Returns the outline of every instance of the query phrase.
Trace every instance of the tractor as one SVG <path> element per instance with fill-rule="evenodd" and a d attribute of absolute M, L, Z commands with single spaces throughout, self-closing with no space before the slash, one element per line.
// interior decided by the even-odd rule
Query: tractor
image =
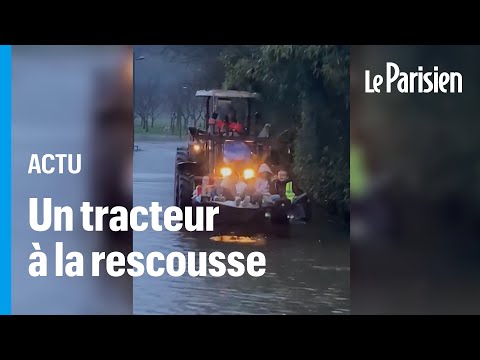
<path fill-rule="evenodd" d="M 263 162 L 273 166 L 278 157 L 272 143 L 269 133 L 269 124 L 260 124 L 261 117 L 259 112 L 255 112 L 252 119 L 252 110 L 261 98 L 259 94 L 244 91 L 230 90 L 198 90 L 195 95 L 205 99 L 205 121 L 203 129 L 189 127 L 190 138 L 188 146 L 177 148 L 175 168 L 175 206 L 182 208 L 190 206 L 202 206 L 209 205 L 220 206 L 220 216 L 225 215 L 229 220 L 249 221 L 257 217 L 264 218 L 272 218 L 272 207 L 240 208 L 228 202 L 218 203 L 205 202 L 199 203 L 192 201 L 192 194 L 197 185 L 202 184 L 203 176 L 209 176 L 210 185 L 216 180 L 233 175 L 246 179 L 255 177 L 259 167 Z M 287 221 L 287 212 L 277 211 L 274 217 L 280 221 Z"/>

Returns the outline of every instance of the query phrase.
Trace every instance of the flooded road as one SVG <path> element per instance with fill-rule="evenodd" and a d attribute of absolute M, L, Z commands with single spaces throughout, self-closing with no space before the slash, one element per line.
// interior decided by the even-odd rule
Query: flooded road
<path fill-rule="evenodd" d="M 286 227 L 256 229 L 253 223 L 240 228 L 215 229 L 214 233 L 162 232 L 147 231 L 134 233 L 134 250 L 146 253 L 157 251 L 167 254 L 173 251 L 188 252 L 239 251 L 247 255 L 253 251 L 262 251 L 266 257 L 266 273 L 262 277 L 254 278 L 248 275 L 238 278 L 228 277 L 201 277 L 193 278 L 187 275 L 177 278 L 166 275 L 155 278 L 147 275 L 134 279 L 133 297 L 134 301 L 134 314 L 350 314 L 350 266 L 349 231 L 319 216 L 311 224 Z M 173 205 L 174 163 L 176 148 L 183 144 L 176 141 L 135 141 L 140 150 L 134 152 L 134 163 L 133 196 L 134 206 L 150 206 L 151 202 L 158 201 L 163 208 Z M 224 242 L 228 235 L 248 236 L 247 241 L 243 243 Z"/>

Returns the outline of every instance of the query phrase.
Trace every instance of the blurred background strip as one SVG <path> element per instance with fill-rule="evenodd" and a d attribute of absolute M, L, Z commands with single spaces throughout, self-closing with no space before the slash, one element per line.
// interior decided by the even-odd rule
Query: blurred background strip
<path fill-rule="evenodd" d="M 11 46 L 3 45 L 0 48 L 0 162 L 2 169 L 2 176 L 0 182 L 1 203 L 0 212 L 0 227 L 1 231 L 0 242 L 0 315 L 6 315 L 11 313 L 11 211 L 10 207 L 11 203 Z"/>
<path fill-rule="evenodd" d="M 12 133 L 12 208 L 12 314 L 131 314 L 132 292 L 131 278 L 111 278 L 102 273 L 99 277 L 91 277 L 91 252 L 129 251 L 131 247 L 131 233 L 88 232 L 83 230 L 80 209 L 81 203 L 87 201 L 99 206 L 119 205 L 128 207 L 131 202 L 131 171 L 133 135 L 132 52 L 130 47 L 105 45 L 85 46 L 64 45 L 60 46 L 12 46 Z M 36 232 L 29 227 L 29 201 L 31 197 L 52 198 L 53 205 L 70 206 L 74 211 L 74 232 L 56 231 Z M 31 154 L 82 154 L 81 173 L 27 174 Z M 74 250 L 83 254 L 85 275 L 81 277 L 55 277 L 55 244 L 63 241 L 64 255 Z M 48 259 L 48 277 L 31 277 L 28 272 L 30 255 L 34 250 L 31 242 L 38 242 Z"/>
<path fill-rule="evenodd" d="M 480 131 L 478 99 L 480 95 L 480 47 L 473 45 L 461 46 L 441 45 L 401 46 L 397 45 L 381 46 L 352 46 L 351 59 L 351 178 L 352 182 L 351 253 L 351 267 L 352 314 L 480 314 L 480 229 L 478 220 L 480 216 L 480 142 L 478 138 Z M 431 71 L 437 66 L 440 72 L 460 72 L 463 77 L 463 90 L 462 94 L 438 93 L 402 94 L 395 91 L 390 94 L 365 94 L 365 70 L 385 76 L 386 62 L 395 62 L 404 72 L 416 72 L 421 65 L 424 72 Z"/>

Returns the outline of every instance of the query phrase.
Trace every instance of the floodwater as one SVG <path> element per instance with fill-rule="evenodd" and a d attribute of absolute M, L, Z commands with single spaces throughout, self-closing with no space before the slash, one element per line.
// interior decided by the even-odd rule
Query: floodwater
<path fill-rule="evenodd" d="M 150 230 L 134 233 L 134 250 L 147 254 L 156 250 L 166 255 L 172 251 L 189 252 L 207 252 L 220 251 L 226 254 L 233 251 L 241 251 L 245 256 L 254 251 L 262 251 L 266 257 L 266 274 L 255 279 L 246 273 L 241 277 L 190 277 L 187 272 L 184 276 L 172 277 L 166 274 L 160 277 L 143 276 L 134 279 L 133 298 L 134 314 L 350 314 L 350 262 L 349 231 L 341 226 L 317 214 L 312 224 L 275 228 L 255 228 L 254 223 L 238 228 L 216 228 L 213 233 L 170 232 L 166 231 L 157 232 Z M 151 202 L 158 201 L 163 208 L 173 205 L 174 167 L 176 148 L 183 145 L 180 141 L 138 141 L 139 151 L 134 152 L 133 206 L 149 207 Z M 242 237 L 244 241 L 232 241 L 231 235 Z"/>

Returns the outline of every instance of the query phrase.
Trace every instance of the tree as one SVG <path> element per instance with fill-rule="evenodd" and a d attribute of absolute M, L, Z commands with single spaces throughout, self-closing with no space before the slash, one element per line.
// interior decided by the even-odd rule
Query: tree
<path fill-rule="evenodd" d="M 203 114 L 203 103 L 200 98 L 195 97 L 195 94 L 198 89 L 207 88 L 206 84 L 209 82 L 208 77 L 194 65 L 185 67 L 181 82 L 173 85 L 165 89 L 165 98 L 164 100 L 165 110 L 171 114 L 175 113 L 176 126 L 173 125 L 173 115 L 171 118 L 171 130 L 176 127 L 178 131 L 181 125 L 182 128 L 181 132 L 186 132 L 188 126 L 198 126 Z"/>
<path fill-rule="evenodd" d="M 237 46 L 226 48 L 221 55 L 226 73 L 224 86 L 231 89 L 239 88 L 262 93 L 265 100 L 265 118 L 276 127 L 282 129 L 288 127 L 295 131 L 294 148 L 294 171 L 304 189 L 308 191 L 314 200 L 336 210 L 348 207 L 349 199 L 349 77 L 350 58 L 348 46 L 318 45 L 261 45 L 259 46 Z"/>
<path fill-rule="evenodd" d="M 139 116 L 141 120 L 141 125 L 148 133 L 149 127 L 148 119 L 152 120 L 151 121 L 151 125 L 153 128 L 154 122 L 158 116 L 159 110 L 162 100 L 160 89 L 160 83 L 154 79 L 150 79 L 147 83 L 137 84 L 135 90 L 135 114 Z"/>
<path fill-rule="evenodd" d="M 190 125 L 197 128 L 198 123 L 201 118 L 203 114 L 203 108 L 202 103 L 199 99 L 192 96 L 189 94 L 183 97 L 182 111 L 185 129 Z"/>
<path fill-rule="evenodd" d="M 185 132 L 188 126 L 198 126 L 202 118 L 203 106 L 200 99 L 195 98 L 195 91 L 200 89 L 215 88 L 221 87 L 224 80 L 225 73 L 223 64 L 220 60 L 220 53 L 227 47 L 223 45 L 164 45 L 148 46 L 140 45 L 135 47 L 136 56 L 145 56 L 148 60 L 136 67 L 137 72 L 136 82 L 140 84 L 148 82 L 152 78 L 162 79 L 161 93 L 163 94 L 163 100 L 161 106 L 162 111 L 171 116 L 170 128 L 172 132 Z M 173 112 L 177 116 L 172 116 Z"/>

